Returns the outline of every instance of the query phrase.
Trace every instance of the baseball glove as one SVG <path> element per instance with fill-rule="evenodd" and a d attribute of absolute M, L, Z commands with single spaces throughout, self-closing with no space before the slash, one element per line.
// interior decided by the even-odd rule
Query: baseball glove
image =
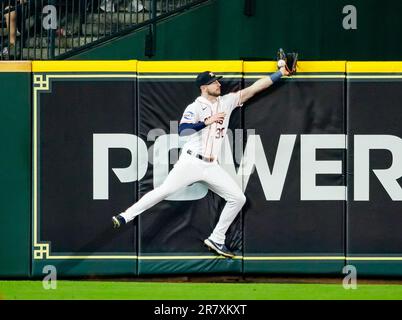
<path fill-rule="evenodd" d="M 285 53 L 285 52 L 281 47 L 278 51 L 277 55 L 278 63 L 278 68 L 285 66 L 286 69 L 289 73 L 289 75 L 292 75 L 296 73 L 297 69 L 298 53 Z"/>

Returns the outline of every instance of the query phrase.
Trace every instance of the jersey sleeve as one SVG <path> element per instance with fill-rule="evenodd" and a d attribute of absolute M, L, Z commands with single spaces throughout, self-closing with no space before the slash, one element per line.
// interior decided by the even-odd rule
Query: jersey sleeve
<path fill-rule="evenodd" d="M 190 104 L 185 110 L 180 121 L 180 124 L 185 123 L 196 123 L 200 121 L 199 118 L 199 116 L 196 105 L 194 104 Z"/>
<path fill-rule="evenodd" d="M 241 104 L 241 95 L 242 91 L 240 89 L 239 91 L 232 93 L 227 94 L 222 97 L 225 105 L 228 110 L 227 111 L 231 112 L 234 108 L 239 107 L 240 107 L 244 104 Z"/>

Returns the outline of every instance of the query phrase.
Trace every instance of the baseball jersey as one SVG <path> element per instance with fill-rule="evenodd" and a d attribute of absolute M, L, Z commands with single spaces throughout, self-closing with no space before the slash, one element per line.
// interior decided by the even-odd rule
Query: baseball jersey
<path fill-rule="evenodd" d="M 183 152 L 190 150 L 206 157 L 212 157 L 217 160 L 220 149 L 228 128 L 230 116 L 235 107 L 241 106 L 241 91 L 234 93 L 230 93 L 223 96 L 219 96 L 214 103 L 201 96 L 196 99 L 192 104 L 188 105 L 183 114 L 180 123 L 193 123 L 204 122 L 205 119 L 217 113 L 223 112 L 227 113 L 222 123 L 214 123 L 197 132 L 195 132 L 189 136 L 188 140 L 183 147 Z"/>

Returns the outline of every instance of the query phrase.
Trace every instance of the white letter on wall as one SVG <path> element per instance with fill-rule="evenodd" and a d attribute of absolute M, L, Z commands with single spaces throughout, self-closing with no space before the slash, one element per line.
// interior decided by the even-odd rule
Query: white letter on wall
<path fill-rule="evenodd" d="M 147 171 L 148 161 L 148 154 L 146 145 L 144 141 L 135 135 L 127 134 L 93 134 L 93 200 L 107 200 L 109 197 L 109 149 L 117 148 L 122 149 L 126 149 L 130 151 L 132 159 L 130 166 L 126 168 L 114 168 L 112 169 L 121 182 L 126 183 L 142 179 Z"/>
<path fill-rule="evenodd" d="M 387 150 L 391 152 L 392 156 L 392 165 L 387 169 L 373 169 L 373 171 L 393 201 L 402 201 L 402 189 L 397 181 L 402 175 L 402 139 L 396 136 L 388 135 L 355 135 L 354 142 L 354 199 L 357 201 L 369 201 L 370 161 L 370 150 Z"/>
<path fill-rule="evenodd" d="M 319 135 L 312 134 L 310 135 L 301 135 L 301 200 L 346 200 L 346 186 L 316 186 L 316 175 L 321 174 L 342 174 L 342 161 L 316 161 L 316 149 L 346 149 L 346 136 L 341 134 L 335 134 L 327 135 L 323 134 Z"/>

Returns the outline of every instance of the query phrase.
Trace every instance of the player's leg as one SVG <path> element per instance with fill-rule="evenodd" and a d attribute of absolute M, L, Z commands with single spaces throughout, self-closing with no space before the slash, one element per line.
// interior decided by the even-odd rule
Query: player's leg
<path fill-rule="evenodd" d="M 210 167 L 204 177 L 204 181 L 208 184 L 209 188 L 227 201 L 216 226 L 208 239 L 219 245 L 225 245 L 226 232 L 242 208 L 246 201 L 246 198 L 240 187 L 226 171 L 218 165 L 215 165 Z"/>
<path fill-rule="evenodd" d="M 184 159 L 180 159 L 171 171 L 161 186 L 158 187 L 144 195 L 140 200 L 130 207 L 124 212 L 119 215 L 124 218 L 123 222 L 127 223 L 133 220 L 137 216 L 166 198 L 180 189 L 193 183 L 200 180 L 200 174 L 202 171 L 197 169 L 196 163 Z"/>

